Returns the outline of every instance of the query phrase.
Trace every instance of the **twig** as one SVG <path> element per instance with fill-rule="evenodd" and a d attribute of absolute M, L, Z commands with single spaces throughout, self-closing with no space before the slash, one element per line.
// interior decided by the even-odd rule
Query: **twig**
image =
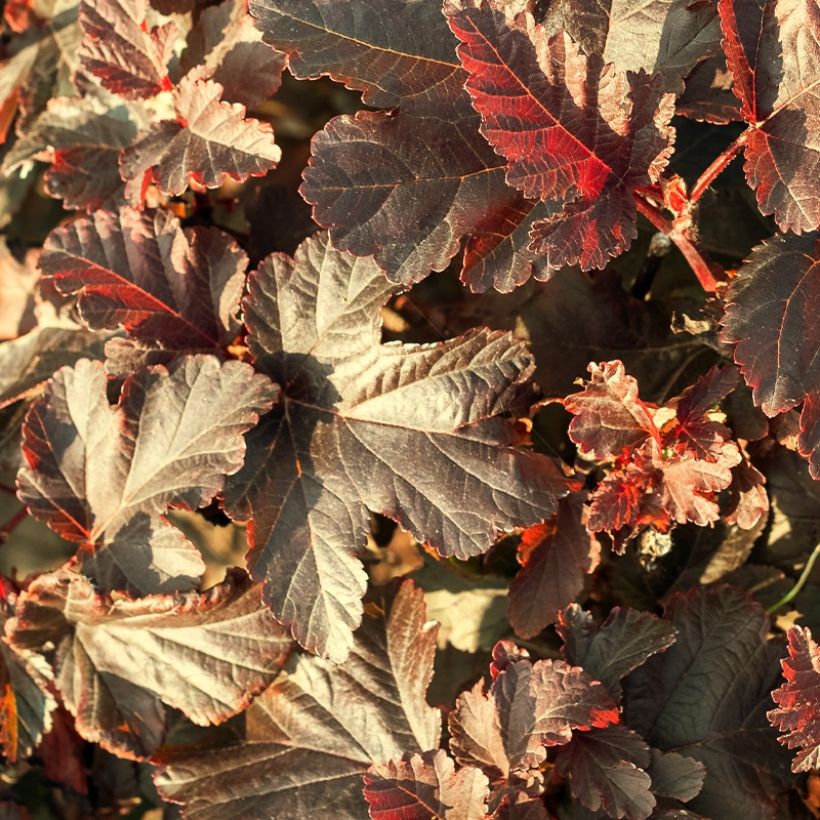
<path fill-rule="evenodd" d="M 811 554 L 799 578 L 790 590 L 779 600 L 767 609 L 768 613 L 773 613 L 793 600 L 799 593 L 805 585 L 817 559 L 820 554 L 820 543 L 818 543 Z"/>
<path fill-rule="evenodd" d="M 0 483 L 0 491 L 9 495 L 16 497 L 16 490 L 12 487 L 2 483 Z"/>
<path fill-rule="evenodd" d="M 667 235 L 675 244 L 684 256 L 704 290 L 711 293 L 716 291 L 718 284 L 714 277 L 711 268 L 695 245 L 686 237 L 684 233 L 672 224 L 655 206 L 638 193 L 635 199 L 638 211 L 642 214 L 659 230 Z"/>
<path fill-rule="evenodd" d="M 691 205 L 696 204 L 712 183 L 728 166 L 735 158 L 746 143 L 749 133 L 749 128 L 740 134 L 707 168 L 700 176 L 693 186 L 689 199 Z"/>
<path fill-rule="evenodd" d="M 23 506 L 0 528 L 0 545 L 4 544 L 17 527 L 28 517 L 28 511 L 27 507 Z"/>

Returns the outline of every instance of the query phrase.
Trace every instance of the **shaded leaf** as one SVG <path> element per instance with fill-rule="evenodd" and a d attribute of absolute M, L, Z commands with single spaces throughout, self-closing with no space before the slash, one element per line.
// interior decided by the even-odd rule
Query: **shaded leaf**
<path fill-rule="evenodd" d="M 372 765 L 364 775 L 364 795 L 369 805 L 369 816 L 375 820 L 389 820 L 398 816 L 411 820 L 481 820 L 486 817 L 486 800 L 489 789 L 486 776 L 474 767 L 463 767 L 456 771 L 452 760 L 442 749 L 421 755 L 417 754 L 400 759 Z"/>
<path fill-rule="evenodd" d="M 591 615 L 585 612 L 577 605 L 571 605 L 560 615 L 557 630 L 564 643 L 563 653 L 569 663 L 581 667 L 593 678 L 602 682 L 618 701 L 621 697 L 621 680 L 644 663 L 652 655 L 666 650 L 675 642 L 676 632 L 674 627 L 650 613 L 619 607 L 613 608 L 602 624 L 596 626 Z"/>
<path fill-rule="evenodd" d="M 332 0 L 310 0 L 297 4 L 284 0 L 255 0 L 250 4 L 267 41 L 288 54 L 290 70 L 300 79 L 327 75 L 363 92 L 366 104 L 394 112 L 367 112 L 336 118 L 314 137 L 312 154 L 300 192 L 314 207 L 314 219 L 330 230 L 334 245 L 360 256 L 372 254 L 393 281 L 407 285 L 426 277 L 430 270 L 443 270 L 458 251 L 463 238 L 468 238 L 463 277 L 475 289 L 497 288 L 509 291 L 532 275 L 545 280 L 551 272 L 526 248 L 529 219 L 546 215 L 542 207 L 526 202 L 504 182 L 504 164 L 477 131 L 480 123 L 463 88 L 466 77 L 453 52 L 454 41 L 436 3 L 372 0 L 359 4 L 355 14 Z"/>
<path fill-rule="evenodd" d="M 559 750 L 555 765 L 562 775 L 569 776 L 573 795 L 585 806 L 593 811 L 604 810 L 609 817 L 633 820 L 644 820 L 652 814 L 656 801 L 652 793 L 650 775 L 645 771 L 650 761 L 649 749 L 638 734 L 622 726 L 613 726 L 576 735 L 567 746 Z"/>
<path fill-rule="evenodd" d="M 514 446 L 517 437 L 501 414 L 528 405 L 530 394 L 525 382 L 533 366 L 525 348 L 508 335 L 479 330 L 437 345 L 380 345 L 378 311 L 393 290 L 371 258 L 356 258 L 331 247 L 325 234 L 305 240 L 294 258 L 271 255 L 250 278 L 244 309 L 250 347 L 258 368 L 287 386 L 281 406 L 248 436 L 249 459 L 227 486 L 226 505 L 231 516 L 251 521 L 248 565 L 254 578 L 265 578 L 266 598 L 278 619 L 289 624 L 303 647 L 341 661 L 349 648 L 351 631 L 359 623 L 365 576 L 355 552 L 366 534 L 367 508 L 393 517 L 418 540 L 433 544 L 443 555 L 464 558 L 487 551 L 498 532 L 546 518 L 570 487 L 554 460 Z M 410 455 L 421 468 L 410 479 L 404 472 Z"/>
<path fill-rule="evenodd" d="M 165 733 L 166 707 L 178 708 L 197 725 L 220 723 L 243 708 L 277 676 L 290 651 L 291 641 L 261 602 L 260 592 L 242 571 L 234 570 L 223 583 L 208 591 L 116 599 L 95 593 L 88 578 L 64 570 L 39 577 L 19 598 L 15 618 L 6 624 L 7 641 L 20 652 L 49 662 L 53 679 L 82 736 L 122 756 L 140 758 L 157 750 Z"/>
<path fill-rule="evenodd" d="M 711 817 L 771 818 L 778 791 L 778 780 L 786 774 L 788 764 L 777 744 L 774 730 L 767 723 L 764 716 L 771 703 L 770 694 L 777 677 L 778 643 L 765 641 L 769 623 L 765 611 L 739 590 L 723 586 L 674 595 L 667 604 L 665 617 L 679 633 L 674 645 L 662 655 L 652 659 L 628 678 L 625 694 L 627 723 L 640 731 L 652 746 L 694 758 L 704 764 L 707 772 L 702 791 L 689 803 L 693 811 Z"/>
<path fill-rule="evenodd" d="M 457 53 L 470 77 L 466 86 L 482 119 L 482 132 L 496 150 L 508 160 L 506 181 L 529 198 L 547 200 L 563 209 L 557 214 L 532 224 L 530 249 L 547 256 L 552 267 L 578 263 L 583 270 L 604 267 L 608 258 L 626 251 L 637 233 L 634 191 L 657 180 L 670 155 L 673 132 L 668 124 L 672 114 L 672 97 L 664 95 L 661 82 L 643 73 L 619 73 L 597 56 L 585 57 L 569 37 L 560 32 L 550 39 L 526 11 L 510 21 L 485 0 L 453 0 L 446 6 L 451 28 L 461 42 Z"/>
<path fill-rule="evenodd" d="M 223 87 L 215 81 L 198 79 L 186 76 L 173 91 L 176 118 L 157 121 L 138 135 L 135 143 L 120 154 L 120 170 L 126 182 L 126 198 L 134 205 L 142 204 L 147 186 L 154 183 L 163 194 L 180 195 L 191 185 L 207 188 L 219 187 L 228 177 L 241 182 L 252 176 L 263 176 L 277 164 L 282 153 L 275 143 L 270 124 L 246 117 L 244 105 L 222 101 Z"/>
<path fill-rule="evenodd" d="M 733 281 L 727 294 L 723 336 L 726 341 L 735 344 L 734 356 L 747 383 L 753 390 L 754 400 L 770 418 L 806 401 L 800 424 L 803 437 L 800 448 L 811 460 L 815 451 L 809 430 L 813 427 L 812 395 L 820 392 L 820 372 L 815 364 L 820 346 L 820 333 L 815 322 L 810 320 L 810 308 L 820 296 L 820 276 L 817 262 L 820 257 L 820 241 L 816 235 L 796 236 L 778 236 L 756 247 Z M 820 475 L 813 464 L 815 478 Z"/>
<path fill-rule="evenodd" d="M 275 816 L 321 816 L 325 813 L 347 820 L 359 820 L 366 815 L 361 776 L 374 763 L 386 763 L 407 753 L 429 751 L 439 746 L 440 713 L 426 704 L 424 695 L 431 678 L 436 636 L 435 625 L 425 621 L 423 595 L 406 580 L 392 601 L 382 601 L 380 607 L 366 614 L 345 664 L 337 665 L 302 654 L 293 660 L 286 677 L 275 683 L 247 710 L 243 735 L 232 743 L 212 746 L 167 748 L 162 755 L 163 766 L 156 781 L 164 799 L 184 804 L 186 816 L 198 820 L 254 815 Z"/>
<path fill-rule="evenodd" d="M 750 125 L 745 142 L 746 178 L 756 193 L 759 208 L 764 215 L 773 214 L 780 228 L 798 233 L 820 227 L 820 201 L 816 193 L 816 179 L 820 156 L 813 134 L 815 120 L 820 114 L 820 41 L 804 32 L 816 30 L 818 24 L 817 9 L 813 3 L 793 2 L 765 2 L 761 0 L 719 0 L 718 6 L 724 36 L 723 43 L 728 65 L 734 77 L 733 89 L 741 104 L 741 115 Z"/>
<path fill-rule="evenodd" d="M 706 773 L 705 765 L 694 759 L 674 752 L 661 752 L 656 749 L 651 749 L 651 762 L 648 768 L 652 781 L 652 790 L 655 796 L 687 802 L 692 800 L 701 790 Z"/>
<path fill-rule="evenodd" d="M 585 575 L 594 572 L 600 560 L 600 546 L 594 536 L 589 535 L 583 522 L 584 494 L 576 493 L 561 501 L 555 518 L 545 524 L 539 524 L 524 531 L 518 551 L 518 558 L 522 566 L 510 585 L 508 615 L 510 622 L 517 634 L 524 638 L 532 638 L 557 619 L 557 612 L 572 602 L 584 587 Z"/>
<path fill-rule="evenodd" d="M 268 380 L 240 362 L 219 363 L 214 357 L 199 356 L 180 359 L 167 370 L 160 368 L 143 372 L 125 381 L 117 406 L 108 404 L 107 381 L 103 364 L 82 359 L 73 369 L 64 368 L 56 374 L 43 397 L 32 404 L 24 424 L 23 450 L 27 463 L 18 474 L 19 495 L 33 516 L 65 538 L 80 545 L 79 559 L 83 569 L 100 588 L 155 592 L 193 586 L 204 568 L 199 552 L 162 515 L 170 505 L 196 510 L 222 489 L 225 474 L 238 470 L 246 450 L 242 436 L 270 406 L 277 393 Z"/>
<path fill-rule="evenodd" d="M 781 661 L 785 683 L 771 693 L 778 708 L 768 712 L 767 717 L 772 724 L 784 733 L 779 739 L 788 749 L 797 749 L 792 764 L 792 771 L 799 772 L 820 769 L 820 650 L 812 638 L 810 629 L 793 627 L 788 632 L 789 656 Z"/>

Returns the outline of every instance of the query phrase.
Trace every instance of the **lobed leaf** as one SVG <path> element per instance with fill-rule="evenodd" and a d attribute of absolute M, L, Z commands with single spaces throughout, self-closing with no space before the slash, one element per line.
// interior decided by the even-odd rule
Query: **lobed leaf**
<path fill-rule="evenodd" d="M 338 661 L 343 660 L 360 617 L 365 576 L 356 553 L 365 540 L 368 509 L 393 517 L 419 540 L 435 546 L 443 555 L 464 558 L 487 551 L 499 532 L 550 516 L 571 486 L 554 460 L 515 446 L 515 433 L 501 415 L 529 405 L 530 395 L 525 382 L 533 365 L 523 346 L 508 335 L 478 330 L 436 345 L 380 344 L 378 311 L 394 290 L 371 258 L 357 258 L 333 248 L 325 234 L 305 240 L 294 257 L 271 255 L 251 277 L 244 307 L 249 346 L 259 369 L 285 385 L 282 402 L 248 437 L 248 460 L 226 488 L 226 508 L 231 516 L 249 521 L 250 549 L 247 561 L 253 578 L 265 580 L 267 602 L 305 648 Z M 420 468 L 410 477 L 405 470 L 410 456 Z"/>
<path fill-rule="evenodd" d="M 808 628 L 790 627 L 788 634 L 788 657 L 781 661 L 785 683 L 771 693 L 778 708 L 768 712 L 767 717 L 770 723 L 784 733 L 779 739 L 788 749 L 798 749 L 792 763 L 792 770 L 796 772 L 811 771 L 820 768 L 820 720 L 817 715 L 820 710 L 820 651 Z"/>
<path fill-rule="evenodd" d="M 460 41 L 458 55 L 469 76 L 467 88 L 482 119 L 482 133 L 507 161 L 506 181 L 530 199 L 540 199 L 557 206 L 560 212 L 532 224 L 530 250 L 547 255 L 550 267 L 578 264 L 584 270 L 604 267 L 608 258 L 626 251 L 637 233 L 635 191 L 656 181 L 671 155 L 674 133 L 669 124 L 673 111 L 672 96 L 664 95 L 661 81 L 642 72 L 624 74 L 605 64 L 598 54 L 587 58 L 563 31 L 550 38 L 526 11 L 511 20 L 487 0 L 452 0 L 445 6 L 452 30 Z"/>
<path fill-rule="evenodd" d="M 246 454 L 242 434 L 255 424 L 260 413 L 269 409 L 277 394 L 269 380 L 238 361 L 221 364 L 212 356 L 191 356 L 176 361 L 167 369 L 144 370 L 125 381 L 117 406 L 108 404 L 106 375 L 102 363 L 83 360 L 57 373 L 43 396 L 32 404 L 23 427 L 23 450 L 27 463 L 18 474 L 18 494 L 33 516 L 79 547 L 78 559 L 84 571 L 101 590 L 126 589 L 142 592 L 161 592 L 195 585 L 205 566 L 196 548 L 161 515 L 171 506 L 194 509 L 207 503 L 223 487 L 225 475 L 238 470 Z"/>
<path fill-rule="evenodd" d="M 426 704 L 425 693 L 432 676 L 436 636 L 436 625 L 426 621 L 423 595 L 406 580 L 392 599 L 388 596 L 365 615 L 345 664 L 336 665 L 303 654 L 293 659 L 286 677 L 274 683 L 246 712 L 244 732 L 233 742 L 193 747 L 170 747 L 163 751 L 157 784 L 164 799 L 184 805 L 186 817 L 204 820 L 260 814 L 266 816 L 320 816 L 325 812 L 346 820 L 361 820 L 367 810 L 362 794 L 362 776 L 373 763 L 385 764 L 407 753 L 426 752 L 439 747 L 440 713 Z"/>
<path fill-rule="evenodd" d="M 38 577 L 19 598 L 15 617 L 6 624 L 7 640 L 13 648 L 50 664 L 51 677 L 69 711 L 75 716 L 77 730 L 83 737 L 119 755 L 138 759 L 152 754 L 161 744 L 166 728 L 166 706 L 178 709 L 198 725 L 220 723 L 246 707 L 278 674 L 291 649 L 291 641 L 262 604 L 259 587 L 252 586 L 244 572 L 234 569 L 223 583 L 204 593 L 193 592 L 118 599 L 96 593 L 86 577 L 63 570 Z"/>

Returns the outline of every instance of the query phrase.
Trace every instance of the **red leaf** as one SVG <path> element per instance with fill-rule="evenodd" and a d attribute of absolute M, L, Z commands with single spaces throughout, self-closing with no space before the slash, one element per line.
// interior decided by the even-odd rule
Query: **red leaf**
<path fill-rule="evenodd" d="M 813 478 L 820 480 L 820 391 L 807 395 L 800 418 L 801 431 L 798 440 L 798 447 L 801 454 L 808 458 L 810 471 Z"/>
<path fill-rule="evenodd" d="M 185 76 L 173 92 L 177 119 L 157 122 L 140 134 L 134 144 L 121 153 L 120 170 L 126 182 L 126 198 L 134 205 L 142 205 L 146 186 L 154 182 L 163 194 L 181 195 L 189 185 L 211 188 L 219 187 L 228 177 L 241 182 L 252 176 L 262 176 L 278 164 L 282 152 L 274 143 L 272 129 L 268 123 L 246 117 L 245 105 L 222 101 L 223 88 L 218 82 Z"/>
<path fill-rule="evenodd" d="M 583 390 L 564 399 L 564 407 L 574 415 L 569 427 L 569 436 L 580 448 L 582 452 L 591 452 L 600 460 L 614 459 L 651 437 L 658 438 L 658 433 L 647 405 L 639 399 L 637 381 L 625 373 L 624 365 L 618 360 L 599 364 L 590 363 L 588 367 L 591 377 Z"/>
<path fill-rule="evenodd" d="M 751 125 L 745 147 L 747 180 L 756 192 L 761 213 L 773 214 L 780 228 L 798 233 L 817 229 L 820 224 L 820 201 L 815 192 L 820 157 L 813 134 L 813 122 L 820 112 L 820 44 L 816 38 L 804 34 L 817 28 L 816 8 L 810 3 L 776 3 L 765 0 L 721 0 L 718 4 L 724 36 L 723 44 L 729 68 L 734 76 L 734 91 L 741 103 L 741 115 Z"/>
<path fill-rule="evenodd" d="M 80 22 L 85 34 L 79 57 L 83 68 L 100 79 L 106 89 L 123 97 L 131 99 L 149 98 L 172 86 L 168 75 L 167 64 L 172 55 L 177 28 L 172 22 L 149 30 L 145 24 L 148 7 L 146 0 L 83 0 L 80 7 Z"/>
<path fill-rule="evenodd" d="M 223 583 L 205 592 L 178 593 L 133 599 L 96 594 L 88 578 L 64 570 L 37 578 L 19 598 L 15 618 L 8 623 L 6 633 L 11 647 L 49 663 L 52 678 L 68 710 L 75 716 L 77 731 L 85 738 L 121 756 L 139 759 L 157 750 L 165 733 L 166 707 L 178 708 L 197 725 L 220 723 L 241 710 L 277 676 L 291 649 L 291 640 L 262 603 L 260 589 L 251 585 L 243 571 L 233 570 Z"/>
<path fill-rule="evenodd" d="M 790 627 L 788 634 L 789 657 L 781 661 L 785 682 L 772 693 L 772 698 L 779 707 L 766 713 L 770 723 L 785 733 L 778 740 L 790 749 L 798 749 L 792 763 L 792 771 L 799 772 L 820 769 L 820 649 L 813 639 L 809 628 Z"/>
<path fill-rule="evenodd" d="M 516 633 L 524 638 L 532 638 L 555 620 L 558 612 L 574 600 L 583 587 L 586 574 L 593 573 L 600 560 L 600 546 L 594 536 L 589 536 L 582 520 L 584 494 L 576 493 L 560 502 L 557 516 L 547 524 L 540 524 L 528 529 L 523 533 L 518 555 L 522 568 L 511 583 L 509 591 L 508 618 Z"/>
<path fill-rule="evenodd" d="M 531 230 L 531 250 L 548 255 L 551 267 L 577 263 L 585 270 L 604 267 L 608 258 L 626 250 L 636 234 L 635 190 L 657 180 L 671 153 L 672 131 L 668 124 L 673 112 L 672 95 L 664 95 L 661 81 L 642 72 L 622 74 L 596 56 L 586 58 L 566 35 L 559 33 L 548 40 L 544 30 L 524 11 L 511 22 L 485 0 L 451 0 L 446 7 L 452 30 L 461 42 L 458 54 L 470 77 L 466 86 L 482 119 L 482 133 L 508 161 L 507 182 L 531 198 L 541 198 L 564 208 L 561 213 L 535 223 Z"/>
<path fill-rule="evenodd" d="M 489 789 L 486 776 L 476 767 L 463 767 L 456 770 L 452 760 L 442 749 L 406 756 L 400 759 L 372 765 L 364 775 L 364 794 L 369 806 L 369 816 L 375 820 L 477 820 L 486 818 L 486 801 Z"/>
<path fill-rule="evenodd" d="M 137 211 L 124 207 L 115 213 L 104 211 L 74 221 L 51 232 L 46 239 L 40 261 L 44 281 L 53 283 L 60 293 L 77 294 L 80 314 L 91 329 L 124 327 L 132 337 L 172 353 L 180 351 L 216 351 L 232 340 L 239 330 L 238 312 L 248 258 L 230 236 L 213 228 L 182 229 L 178 221 L 166 211 Z"/>

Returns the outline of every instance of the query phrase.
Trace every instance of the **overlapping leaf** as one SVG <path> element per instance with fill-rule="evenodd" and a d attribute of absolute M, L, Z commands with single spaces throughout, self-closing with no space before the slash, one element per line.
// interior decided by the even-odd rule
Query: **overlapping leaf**
<path fill-rule="evenodd" d="M 734 354 L 747 383 L 753 390 L 754 400 L 768 416 L 773 416 L 805 402 L 800 424 L 802 432 L 801 450 L 810 460 L 814 477 L 820 477 L 817 461 L 816 395 L 820 395 L 820 332 L 811 312 L 820 297 L 820 241 L 815 234 L 802 236 L 778 236 L 756 247 L 732 283 L 726 299 L 726 312 L 723 320 L 725 340 L 736 345 Z"/>
<path fill-rule="evenodd" d="M 546 279 L 550 272 L 526 247 L 530 221 L 547 213 L 542 206 L 526 201 L 504 183 L 504 165 L 479 133 L 479 121 L 463 88 L 466 77 L 454 54 L 454 41 L 436 3 L 374 0 L 359 3 L 355 12 L 333 0 L 255 0 L 250 5 L 267 41 L 288 54 L 290 70 L 298 77 L 313 78 L 325 74 L 363 92 L 365 103 L 394 112 L 366 112 L 334 119 L 314 137 L 312 157 L 304 175 L 302 193 L 314 206 L 314 218 L 330 230 L 334 245 L 360 255 L 373 255 L 393 281 L 409 284 L 447 266 L 467 236 L 463 279 L 476 289 L 510 290 L 532 275 Z"/>
<path fill-rule="evenodd" d="M 0 742 L 5 760 L 12 765 L 26 759 L 40 743 L 42 736 L 50 730 L 52 723 L 52 714 L 57 705 L 57 701 L 48 689 L 48 668 L 38 659 L 31 657 L 23 658 L 5 643 L 0 642 Z M 3 599 L 0 611 L 3 626 L 11 616 L 16 597 L 7 581 L 3 579 Z"/>
<path fill-rule="evenodd" d="M 80 547 L 79 558 L 82 568 L 100 588 L 155 592 L 193 586 L 205 567 L 196 548 L 161 515 L 170 505 L 194 509 L 208 502 L 223 486 L 225 475 L 240 468 L 246 451 L 242 436 L 271 405 L 277 393 L 269 380 L 238 361 L 222 364 L 211 356 L 190 356 L 174 362 L 169 369 L 144 370 L 125 382 L 118 405 L 109 405 L 104 364 L 85 360 L 58 372 L 42 398 L 33 403 L 24 424 L 23 449 L 27 462 L 18 475 L 19 494 L 31 514 Z"/>
<path fill-rule="evenodd" d="M 746 178 L 756 192 L 759 207 L 764 214 L 773 214 L 781 229 L 799 233 L 820 228 L 820 203 L 816 183 L 820 154 L 815 137 L 820 109 L 820 41 L 817 36 L 818 14 L 815 4 L 810 2 L 746 0 L 720 0 L 718 5 L 724 37 L 723 43 L 728 65 L 734 77 L 733 89 L 741 103 L 741 115 L 751 125 L 745 142 Z"/>
<path fill-rule="evenodd" d="M 674 643 L 676 634 L 674 627 L 650 613 L 615 607 L 600 626 L 595 624 L 591 615 L 576 605 L 567 608 L 560 618 L 557 630 L 564 643 L 563 652 L 568 662 L 581 667 L 592 677 L 603 682 L 614 698 L 621 700 L 621 680 L 644 663 L 652 655 L 664 651 Z"/>
<path fill-rule="evenodd" d="M 44 660 L 51 666 L 51 676 L 81 735 L 122 756 L 140 758 L 157 750 L 165 733 L 167 707 L 179 709 L 200 726 L 221 722 L 242 709 L 278 675 L 293 643 L 262 603 L 259 586 L 252 586 L 244 572 L 236 570 L 221 584 L 208 591 L 146 596 L 138 599 L 118 598 L 97 594 L 87 578 L 65 570 L 39 577 L 19 598 L 15 618 L 6 623 L 6 635 L 10 645 L 26 656 Z"/>
<path fill-rule="evenodd" d="M 105 88 L 125 98 L 148 98 L 172 87 L 167 68 L 174 44 L 176 29 L 173 23 L 149 29 L 146 23 L 147 0 L 82 0 L 80 7 L 80 23 L 85 35 L 80 53 L 80 62 L 87 72 L 99 78 Z"/>
<path fill-rule="evenodd" d="M 524 532 L 518 551 L 518 560 L 523 565 L 509 586 L 508 618 L 516 633 L 524 638 L 533 637 L 556 620 L 559 611 L 575 600 L 584 585 L 585 576 L 595 570 L 600 560 L 600 546 L 594 536 L 588 533 L 583 522 L 585 494 L 576 493 L 560 502 L 558 514 L 548 522 L 531 527 Z"/>
<path fill-rule="evenodd" d="M 186 816 L 198 820 L 250 816 L 321 816 L 327 814 L 347 820 L 360 820 L 368 812 L 362 792 L 362 776 L 373 763 L 385 764 L 404 755 L 435 749 L 439 743 L 441 714 L 425 702 L 425 692 L 432 676 L 437 628 L 426 619 L 422 593 L 406 581 L 392 600 L 383 600 L 365 616 L 345 664 L 335 665 L 311 656 L 300 655 L 289 668 L 287 677 L 275 683 L 246 712 L 244 732 L 235 742 L 191 748 L 169 748 L 163 754 L 164 765 L 157 782 L 164 799 L 184 804 Z"/>
<path fill-rule="evenodd" d="M 798 772 L 820 769 L 820 651 L 808 628 L 791 627 L 788 634 L 789 656 L 781 662 L 785 681 L 779 688 L 772 692 L 772 698 L 779 707 L 767 713 L 768 720 L 784 733 L 779 740 L 790 749 L 797 749 L 792 765 L 793 771 Z"/>
<path fill-rule="evenodd" d="M 369 816 L 375 820 L 390 820 L 399 816 L 408 820 L 481 820 L 487 817 L 486 802 L 489 789 L 486 776 L 477 768 L 468 766 L 456 770 L 452 760 L 442 749 L 422 755 L 416 754 L 385 763 L 377 763 L 370 767 L 364 777 L 365 785 L 364 794 L 369 806 Z"/>
<path fill-rule="evenodd" d="M 125 328 L 131 338 L 147 348 L 157 350 L 167 361 L 181 351 L 220 352 L 239 331 L 238 311 L 248 257 L 228 235 L 211 228 L 182 229 L 178 221 L 165 211 L 137 211 L 124 207 L 116 212 L 99 212 L 91 217 L 78 219 L 52 232 L 46 240 L 40 262 L 44 282 L 53 284 L 60 293 L 76 294 L 81 317 L 91 329 Z"/>
<path fill-rule="evenodd" d="M 781 650 L 778 642 L 767 643 L 768 617 L 763 609 L 740 591 L 726 586 L 672 596 L 664 616 L 679 633 L 673 646 L 630 675 L 625 692 L 627 722 L 660 750 L 671 750 L 704 763 L 707 772 L 702 791 L 689 803 L 693 812 L 711 817 L 771 818 L 779 787 L 778 780 L 787 772 L 788 762 L 785 751 L 778 748 L 775 731 L 766 723 L 765 714 L 771 703 L 770 694 L 778 675 L 777 658 Z"/>
<path fill-rule="evenodd" d="M 148 185 L 155 184 L 163 194 L 180 195 L 190 185 L 208 188 L 218 187 L 228 178 L 241 181 L 253 176 L 262 176 L 274 167 L 280 159 L 281 151 L 274 142 L 272 129 L 269 124 L 245 116 L 245 105 L 223 101 L 223 87 L 213 80 L 193 78 L 189 75 L 182 80 L 173 92 L 176 117 L 154 123 L 138 136 L 135 143 L 120 153 L 120 171 L 126 182 L 126 197 L 132 204 L 141 205 Z"/>
<path fill-rule="evenodd" d="M 610 817 L 631 820 L 646 820 L 652 813 L 657 801 L 651 791 L 652 780 L 647 771 L 651 758 L 648 746 L 636 733 L 622 726 L 612 726 L 577 735 L 568 745 L 560 750 L 556 759 L 556 767 L 562 775 L 569 776 L 573 795 L 585 806 L 594 812 L 602 810 Z"/>
<path fill-rule="evenodd" d="M 623 71 L 658 73 L 663 77 L 666 90 L 679 93 L 683 79 L 702 61 L 720 52 L 720 26 L 716 8 L 712 2 L 694 3 L 689 0 L 662 0 L 648 4 L 640 0 L 608 0 L 592 3 L 581 0 L 561 0 L 550 5 L 545 23 L 551 32 L 562 27 L 589 54 L 597 54 Z"/>
<path fill-rule="evenodd" d="M 512 645 L 500 644 L 494 651 L 493 681 L 488 690 L 481 680 L 470 690 L 461 694 L 449 719 L 451 750 L 459 764 L 481 767 L 493 783 L 501 783 L 501 790 L 522 790 L 529 794 L 527 783 L 546 759 L 546 747 L 566 744 L 572 739 L 574 730 L 586 731 L 593 727 L 602 727 L 619 722 L 618 709 L 603 686 L 578 668 L 560 661 L 546 660 L 530 663 L 526 651 L 515 651 Z"/>
<path fill-rule="evenodd" d="M 488 550 L 498 531 L 532 523 L 550 516 L 570 486 L 553 460 L 515 446 L 516 435 L 500 415 L 527 406 L 530 392 L 524 383 L 533 366 L 525 348 L 508 335 L 479 330 L 434 346 L 380 345 L 378 312 L 393 289 L 371 258 L 358 258 L 332 248 L 325 234 L 306 240 L 293 258 L 270 256 L 250 278 L 244 309 L 250 345 L 257 367 L 284 385 L 283 403 L 248 436 L 248 461 L 227 486 L 226 505 L 230 515 L 250 521 L 251 549 L 247 560 L 253 577 L 265 580 L 266 597 L 278 619 L 289 624 L 303 647 L 338 660 L 343 659 L 360 616 L 365 577 L 356 553 L 365 538 L 368 509 L 394 517 L 419 540 L 431 543 L 445 555 L 465 558 Z M 410 457 L 418 467 L 410 477 L 406 471 Z"/>
<path fill-rule="evenodd" d="M 669 159 L 674 133 L 668 124 L 673 112 L 673 97 L 664 94 L 661 79 L 642 72 L 625 74 L 606 64 L 598 53 L 587 58 L 565 32 L 551 36 L 524 11 L 511 20 L 487 0 L 453 0 L 446 5 L 451 28 L 460 41 L 459 57 L 470 77 L 466 85 L 482 120 L 482 131 L 494 148 L 508 160 L 506 181 L 529 198 L 545 200 L 559 212 L 532 224 L 530 249 L 545 255 L 553 268 L 578 263 L 582 269 L 603 268 L 609 258 L 625 251 L 637 233 L 635 191 L 656 181 Z"/>

